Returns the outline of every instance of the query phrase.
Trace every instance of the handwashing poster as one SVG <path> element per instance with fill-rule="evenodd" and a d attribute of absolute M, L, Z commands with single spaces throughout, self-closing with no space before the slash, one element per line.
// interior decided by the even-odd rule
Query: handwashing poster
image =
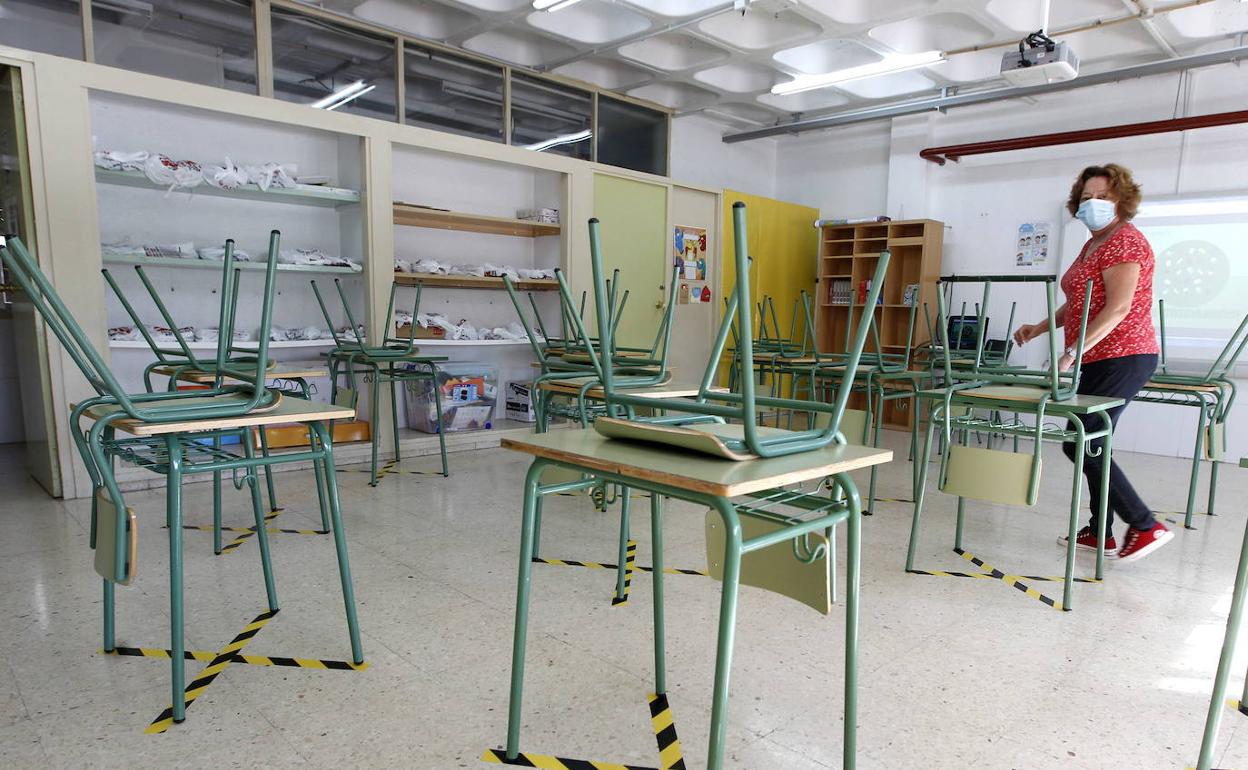
<path fill-rule="evenodd" d="M 1015 262 L 1016 267 L 1040 268 L 1045 267 L 1048 262 L 1049 246 L 1050 222 L 1031 222 L 1021 224 L 1018 229 L 1018 235 L 1016 247 Z"/>
<path fill-rule="evenodd" d="M 709 293 L 700 286 L 690 286 L 684 282 L 701 282 L 706 280 L 706 264 L 707 236 L 705 228 L 679 225 L 674 228 L 673 243 L 675 264 L 679 269 L 679 277 L 682 283 L 678 303 L 709 301 Z"/>

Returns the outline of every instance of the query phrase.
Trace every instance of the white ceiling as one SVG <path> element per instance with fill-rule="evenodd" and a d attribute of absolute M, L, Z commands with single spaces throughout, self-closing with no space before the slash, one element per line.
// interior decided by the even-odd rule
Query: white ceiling
<path fill-rule="evenodd" d="M 674 30 L 669 28 L 726 4 L 724 0 L 585 0 L 557 13 L 533 11 L 531 0 L 319 0 L 318 5 L 375 23 L 524 66 L 549 70 L 666 105 L 681 114 L 699 112 L 736 127 L 765 125 L 791 118 L 928 94 L 946 87 L 976 89 L 1002 86 L 998 73 L 1003 48 L 964 50 L 977 46 L 1011 43 L 1040 27 L 1042 0 L 753 0 L 744 14 L 729 10 Z M 1226 47 L 1248 27 L 1248 1 L 1220 0 L 1194 5 L 1188 0 L 1052 0 L 1050 31 L 1073 47 L 1085 72 Z M 772 95 L 770 87 L 802 75 L 822 74 L 877 61 L 891 53 L 913 53 L 935 49 L 950 53 L 947 61 L 915 71 L 880 76 L 790 96 Z M 1067 35 L 1055 33 L 1099 22 L 1112 23 Z"/>

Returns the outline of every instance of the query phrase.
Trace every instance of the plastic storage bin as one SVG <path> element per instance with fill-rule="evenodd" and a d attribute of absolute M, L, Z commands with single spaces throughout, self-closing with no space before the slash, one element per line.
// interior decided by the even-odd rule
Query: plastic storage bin
<path fill-rule="evenodd" d="M 407 424 L 409 428 L 428 433 L 468 431 L 491 429 L 498 396 L 497 369 L 486 364 L 471 362 L 442 363 L 438 367 L 437 386 L 441 392 L 442 421 L 439 426 L 431 383 L 426 380 L 405 382 L 405 404 Z M 414 369 L 424 368 L 414 365 L 408 366 Z"/>

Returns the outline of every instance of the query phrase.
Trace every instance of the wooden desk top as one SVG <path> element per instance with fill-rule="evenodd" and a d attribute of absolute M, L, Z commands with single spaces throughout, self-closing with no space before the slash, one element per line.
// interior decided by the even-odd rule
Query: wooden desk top
<path fill-rule="evenodd" d="M 327 368 L 281 369 L 268 369 L 265 373 L 266 380 L 289 379 L 308 379 L 328 376 Z M 201 370 L 189 369 L 181 372 L 178 376 L 179 381 L 199 384 L 210 383 L 214 381 L 215 376 L 212 372 Z M 173 376 L 180 367 L 176 366 L 161 366 L 153 369 L 154 372 L 163 376 Z"/>
<path fill-rule="evenodd" d="M 114 422 L 113 426 L 132 435 L 143 437 L 175 433 L 253 427 L 278 424 L 301 423 L 328 420 L 352 420 L 356 413 L 353 409 L 310 401 L 285 394 L 277 406 L 267 411 L 258 411 L 236 417 L 190 420 L 165 423 L 146 423 L 127 418 Z M 181 399 L 175 402 L 158 402 L 166 409 L 174 409 L 173 403 L 180 407 L 215 400 L 220 403 L 245 402 L 249 400 L 247 396 L 239 394 L 230 396 Z M 87 410 L 86 416 L 97 420 L 120 409 L 115 405 L 102 405 Z M 149 408 L 160 409 L 153 403 Z"/>
<path fill-rule="evenodd" d="M 728 498 L 851 471 L 892 461 L 892 451 L 852 445 L 831 445 L 823 449 L 783 457 L 737 462 L 650 445 L 606 438 L 592 430 L 562 430 L 516 438 L 504 438 L 501 443 L 504 448 L 577 466 L 592 471 L 596 470 L 663 484 L 693 492 Z"/>
<path fill-rule="evenodd" d="M 1146 390 L 1168 392 L 1199 392 L 1216 393 L 1221 389 L 1216 384 L 1176 383 L 1170 383 L 1149 381 L 1143 386 L 1142 390 Z"/>
<path fill-rule="evenodd" d="M 1021 405 L 1038 403 L 1043 395 L 1049 392 L 1047 388 L 1019 385 L 988 385 L 975 388 L 957 391 L 954 396 L 954 401 L 963 404 L 972 403 L 978 400 L 1016 401 Z M 1048 401 L 1045 405 L 1045 413 L 1082 414 L 1100 412 L 1122 404 L 1122 398 L 1077 394 L 1064 401 Z M 942 388 L 917 391 L 918 396 L 931 399 L 943 399 L 948 390 Z"/>

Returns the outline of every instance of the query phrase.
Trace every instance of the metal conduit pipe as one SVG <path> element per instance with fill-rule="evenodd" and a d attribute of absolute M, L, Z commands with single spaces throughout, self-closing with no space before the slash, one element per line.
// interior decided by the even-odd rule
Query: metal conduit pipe
<path fill-rule="evenodd" d="M 798 120 L 765 128 L 725 135 L 721 140 L 727 144 L 768 137 L 801 133 L 807 131 L 861 123 L 950 108 L 1069 90 L 1124 80 L 1226 63 L 1248 58 L 1248 46 L 1238 46 L 1219 51 L 1151 62 L 1099 73 L 1086 74 L 1069 81 L 1032 86 L 999 89 L 935 97 L 898 104 L 886 105 Z"/>

